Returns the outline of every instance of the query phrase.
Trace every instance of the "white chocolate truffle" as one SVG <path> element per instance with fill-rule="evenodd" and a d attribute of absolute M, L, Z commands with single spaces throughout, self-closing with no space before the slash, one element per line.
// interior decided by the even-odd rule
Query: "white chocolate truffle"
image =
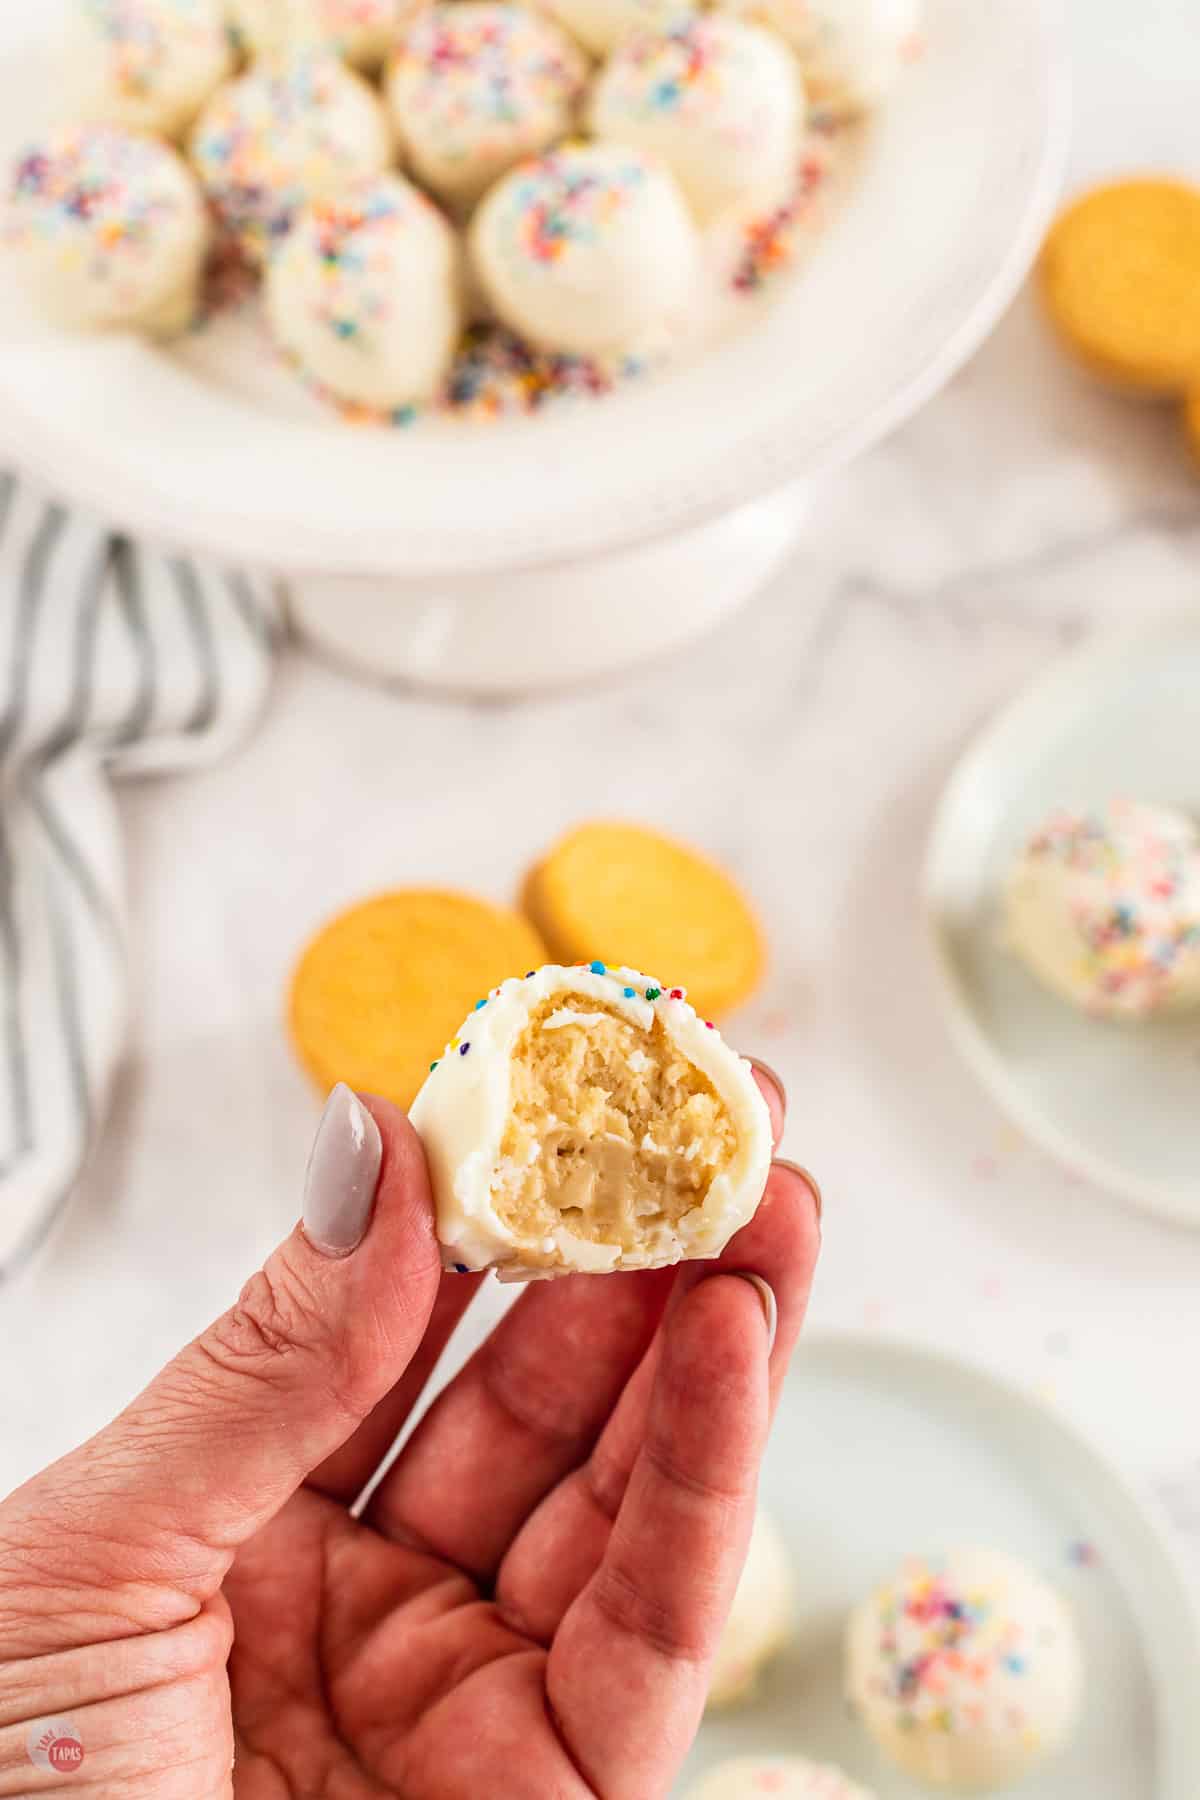
<path fill-rule="evenodd" d="M 1011 873 L 1006 896 L 1006 937 L 1011 948 L 1050 990 L 1093 1015 L 1132 1020 L 1200 1004 L 1200 836 L 1190 820 L 1167 808 L 1116 802 L 1098 813 L 1056 813 L 1029 840 Z"/>
<path fill-rule="evenodd" d="M 711 1674 L 708 1703 L 713 1708 L 736 1703 L 752 1692 L 763 1669 L 785 1644 L 793 1629 L 794 1587 L 788 1551 L 775 1522 L 761 1509 L 756 1516 L 747 1557 Z"/>
<path fill-rule="evenodd" d="M 329 48 L 356 67 L 372 73 L 381 67 L 394 45 L 406 18 L 416 10 L 417 0 L 232 0 L 232 19 L 238 39 L 251 57 L 271 57 L 293 48 L 308 46 Z"/>
<path fill-rule="evenodd" d="M 687 10 L 686 0 L 542 0 L 542 6 L 592 57 L 603 58 L 628 36 L 647 30 L 666 29 L 674 18 Z"/>
<path fill-rule="evenodd" d="M 757 21 L 778 33 L 790 46 L 799 59 L 808 95 L 815 106 L 838 115 L 852 115 L 869 109 L 882 100 L 898 78 L 917 40 L 922 14 L 922 0 L 718 0 L 723 9 Z"/>
<path fill-rule="evenodd" d="M 340 190 L 334 198 L 313 203 L 301 216 L 269 267 L 266 290 L 267 313 L 277 340 L 321 386 L 340 399 L 385 412 L 427 398 L 439 388 L 448 370 L 462 325 L 458 242 L 444 218 L 421 192 L 399 176 L 384 176 Z"/>
<path fill-rule="evenodd" d="M 233 56 L 221 0 L 72 0 L 66 27 L 62 78 L 69 111 L 81 119 L 176 137 L 183 135 L 209 96 L 232 70 Z"/>
<path fill-rule="evenodd" d="M 832 1766 L 816 1764 L 803 1758 L 779 1756 L 738 1757 L 721 1764 L 689 1791 L 687 1800 L 875 1800 L 873 1795 Z"/>
<path fill-rule="evenodd" d="M 201 195 L 186 165 L 169 147 L 150 138 L 104 125 L 62 129 L 22 156 L 11 173 L 3 233 L 40 308 L 55 321 L 73 328 L 129 327 L 164 337 L 186 330 L 196 311 L 209 241 L 207 218 Z"/>
<path fill-rule="evenodd" d="M 724 214 L 770 208 L 785 200 L 795 183 L 804 100 L 794 61 L 776 36 L 735 19 L 689 14 L 662 32 L 637 34 L 618 46 L 600 75 L 592 97 L 591 122 L 595 136 L 657 155 L 673 173 L 698 221 L 705 226 Z"/>
<path fill-rule="evenodd" d="M 892 1579 L 857 1608 L 850 1622 L 847 1647 L 847 1696 L 885 1755 L 913 1778 L 939 1789 L 980 1790 L 1014 1783 L 1066 1744 L 1076 1724 L 1083 1688 L 1082 1657 L 1074 1625 L 1062 1601 L 1046 1583 L 1016 1560 L 991 1550 L 962 1550 L 933 1561 L 910 1558 Z"/>
<path fill-rule="evenodd" d="M 614 144 L 568 145 L 537 162 L 518 166 L 485 197 L 472 223 L 471 243 L 475 264 L 486 297 L 502 321 L 539 348 L 588 356 L 617 355 L 662 348 L 685 329 L 700 268 L 698 235 L 674 179 L 655 159 Z"/>
<path fill-rule="evenodd" d="M 263 265 L 305 205 L 347 183 L 384 172 L 391 159 L 390 136 L 382 104 L 368 85 L 329 54 L 302 52 L 284 60 L 259 64 L 213 96 L 197 123 L 191 139 L 191 159 L 222 225 L 252 265 Z"/>
<path fill-rule="evenodd" d="M 513 165 L 550 147 L 568 132 L 586 72 L 583 56 L 552 22 L 523 7 L 484 0 L 457 0 L 456 4 L 437 4 L 423 12 L 405 35 L 390 67 L 387 90 L 396 132 L 412 171 L 437 195 L 457 207 L 467 207 Z"/>
<path fill-rule="evenodd" d="M 667 1266 L 688 1258 L 713 1258 L 756 1211 L 770 1169 L 770 1117 L 751 1070 L 695 1012 L 679 989 L 667 990 L 637 972 L 594 964 L 569 968 L 551 965 L 504 983 L 475 1008 L 418 1093 L 409 1116 L 425 1143 L 444 1264 L 462 1271 L 495 1267 L 505 1281 Z"/>

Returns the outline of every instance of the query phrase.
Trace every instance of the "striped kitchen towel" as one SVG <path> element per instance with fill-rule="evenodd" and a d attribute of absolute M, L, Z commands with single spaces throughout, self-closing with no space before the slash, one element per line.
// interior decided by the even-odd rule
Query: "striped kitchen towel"
<path fill-rule="evenodd" d="M 46 1236 L 71 1193 L 100 1124 L 126 1033 L 125 898 L 121 844 L 109 778 L 192 767 L 218 757 L 246 731 L 264 703 L 282 624 L 271 584 L 210 564 L 148 550 L 48 498 L 26 479 L 0 473 L 0 1281 L 14 1273 Z"/>

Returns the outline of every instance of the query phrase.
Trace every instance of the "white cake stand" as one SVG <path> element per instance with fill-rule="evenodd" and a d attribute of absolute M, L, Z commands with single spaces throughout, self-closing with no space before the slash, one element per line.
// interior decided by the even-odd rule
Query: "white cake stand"
<path fill-rule="evenodd" d="M 354 429 L 321 410 L 265 355 L 258 327 L 231 321 L 166 350 L 126 338 L 70 338 L 41 326 L 7 293 L 0 311 L 0 450 L 130 531 L 285 574 L 299 627 L 316 643 L 369 676 L 480 694 L 532 690 L 612 672 L 670 649 L 724 617 L 772 574 L 801 529 L 813 483 L 892 429 L 942 386 L 990 330 L 1025 275 L 1057 192 L 1067 130 L 1063 43 L 1055 0 L 928 0 L 928 49 L 871 129 L 852 191 L 811 261 L 743 331 L 695 362 L 604 399 L 490 427 L 426 420 L 407 430 Z M 60 0 L 41 7 L 0 10 L 0 150 L 14 146 L 44 115 L 55 86 L 49 45 Z"/>

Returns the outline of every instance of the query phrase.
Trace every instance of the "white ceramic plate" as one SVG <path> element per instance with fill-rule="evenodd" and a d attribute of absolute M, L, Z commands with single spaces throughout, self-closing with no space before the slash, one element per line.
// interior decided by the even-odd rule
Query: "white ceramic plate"
<path fill-rule="evenodd" d="M 296 573 L 425 574 L 511 568 L 599 552 L 664 535 L 846 460 L 914 410 L 951 375 L 991 327 L 1025 273 L 1056 193 L 1066 134 L 1062 39 L 1054 0 L 927 0 L 929 48 L 872 129 L 852 195 L 800 279 L 786 285 L 755 326 L 692 365 L 594 404 L 492 427 L 429 420 L 408 431 L 353 429 L 304 405 L 281 409 L 217 358 L 160 350 L 125 338 L 71 339 L 38 327 L 0 293 L 0 448 L 132 530 Z M 54 82 L 47 42 L 63 0 L 0 0 L 0 151 L 6 153 L 42 120 Z"/>
<path fill-rule="evenodd" d="M 928 1793 L 885 1767 L 841 1701 L 840 1640 L 848 1609 L 906 1554 L 966 1543 L 1002 1548 L 1028 1561 L 1064 1594 L 1080 1627 L 1089 1676 L 1082 1726 L 1072 1748 L 1019 1789 L 1021 1800 L 1195 1800 L 1200 1762 L 1200 1619 L 1165 1526 L 1074 1431 L 1027 1396 L 954 1361 L 880 1338 L 816 1336 L 805 1340 L 783 1396 L 761 1489 L 788 1542 L 802 1595 L 800 1628 L 793 1645 L 765 1675 L 760 1695 L 744 1708 L 707 1718 L 679 1791 L 726 1756 L 776 1751 L 836 1762 L 886 1800 L 919 1800 Z M 1083 1545 L 1096 1560 L 1077 1559 Z"/>
<path fill-rule="evenodd" d="M 1140 632 L 1122 633 L 1067 657 L 989 725 L 960 762 L 940 805 L 925 869 L 925 905 L 952 1034 L 972 1067 L 1025 1133 L 1086 1178 L 1176 1221 L 1200 1226 L 1200 1016 L 1126 1027 L 1090 1019 L 1046 992 L 1000 942 L 997 897 L 1014 854 L 1043 817 L 1058 805 L 1087 808 L 1120 796 L 1164 802 L 1200 819 L 1200 612 Z"/>

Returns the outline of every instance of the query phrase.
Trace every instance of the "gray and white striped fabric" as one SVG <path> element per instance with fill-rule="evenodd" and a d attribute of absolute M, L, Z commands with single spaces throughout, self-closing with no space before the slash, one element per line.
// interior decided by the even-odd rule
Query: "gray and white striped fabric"
<path fill-rule="evenodd" d="M 212 760 L 233 745 L 255 719 L 265 699 L 282 625 L 270 583 L 186 559 L 150 552 L 53 501 L 23 479 L 0 473 L 0 1281 L 14 1273 L 46 1236 L 74 1186 L 101 1120 L 126 1035 L 125 894 L 121 840 L 109 784 L 112 777 L 185 769 Z"/>

